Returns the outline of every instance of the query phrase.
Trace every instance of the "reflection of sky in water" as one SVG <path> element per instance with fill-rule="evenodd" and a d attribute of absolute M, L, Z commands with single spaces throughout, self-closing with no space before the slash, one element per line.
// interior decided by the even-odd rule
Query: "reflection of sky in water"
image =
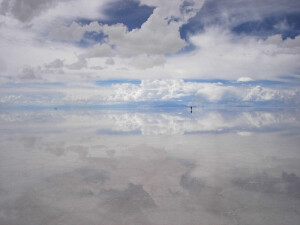
<path fill-rule="evenodd" d="M 138 111 L 106 110 L 81 110 L 77 111 L 43 110 L 1 111 L 0 116 L 1 132 L 0 141 L 0 224 L 36 225 L 43 224 L 96 224 L 113 224 L 179 224 L 226 224 L 230 225 L 239 224 L 297 224 L 300 220 L 300 166 L 299 162 L 300 126 L 299 110 L 284 110 L 258 111 L 254 109 L 242 110 L 206 110 L 197 108 L 192 112 L 181 110 L 169 112 L 149 113 Z"/>

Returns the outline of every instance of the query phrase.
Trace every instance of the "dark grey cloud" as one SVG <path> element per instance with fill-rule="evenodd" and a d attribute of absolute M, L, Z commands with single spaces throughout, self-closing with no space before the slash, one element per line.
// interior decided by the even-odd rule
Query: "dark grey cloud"
<path fill-rule="evenodd" d="M 21 142 L 23 142 L 23 144 L 24 148 L 28 149 L 32 149 L 36 146 L 38 139 L 37 137 L 33 136 L 27 136 L 29 137 L 25 137 L 21 138 Z"/>
<path fill-rule="evenodd" d="M 21 70 L 17 79 L 23 81 L 28 81 L 39 80 L 41 79 L 40 74 L 42 72 L 40 67 L 37 68 L 29 66 L 24 66 Z"/>
<path fill-rule="evenodd" d="M 105 68 L 101 66 L 93 66 L 91 67 L 90 68 L 90 69 L 97 70 L 103 70 Z"/>
<path fill-rule="evenodd" d="M 39 15 L 43 12 L 54 6 L 55 6 L 55 4 L 61 1 L 66 1 L 64 0 L 18 0 L 12 1 L 8 0 L 4 0 L 3 2 L 2 0 L 1 6 L 0 13 L 3 14 L 11 13 L 14 17 L 22 22 L 27 22 L 31 20 L 35 17 Z"/>
<path fill-rule="evenodd" d="M 114 62 L 113 58 L 107 58 L 105 62 L 105 64 L 110 65 L 114 65 L 115 64 L 115 60 Z"/>
<path fill-rule="evenodd" d="M 6 14 L 6 13 L 9 9 L 9 5 L 10 1 L 8 0 L 4 0 L 1 2 L 0 9 L 0 14 L 2 15 Z"/>
<path fill-rule="evenodd" d="M 79 70 L 83 68 L 86 68 L 87 66 L 87 62 L 86 58 L 82 57 L 84 56 L 79 56 L 77 61 L 71 64 L 66 66 L 68 69 L 75 70 Z"/>
<path fill-rule="evenodd" d="M 6 69 L 6 64 L 1 58 L 0 60 L 0 73 L 5 71 Z"/>
<path fill-rule="evenodd" d="M 55 59 L 55 60 L 47 64 L 45 64 L 46 69 L 47 68 L 54 69 L 59 69 L 63 68 L 64 64 L 64 61 L 60 59 Z"/>

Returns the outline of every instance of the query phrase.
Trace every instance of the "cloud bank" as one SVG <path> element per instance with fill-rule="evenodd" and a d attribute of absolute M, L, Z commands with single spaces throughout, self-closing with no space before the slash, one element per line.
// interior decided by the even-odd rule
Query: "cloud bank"
<path fill-rule="evenodd" d="M 100 83 L 71 83 L 67 85 L 63 83 L 47 83 L 40 87 L 42 83 L 36 84 L 19 84 L 19 90 L 15 90 L 14 86 L 4 86 L 0 100 L 1 106 L 41 106 L 45 107 L 58 106 L 84 106 L 117 105 L 142 104 L 169 106 L 187 106 L 191 105 L 200 106 L 219 104 L 235 106 L 299 106 L 300 93 L 298 85 L 293 86 L 285 83 L 270 84 L 266 81 L 221 81 L 223 80 L 210 82 L 198 80 L 165 80 L 141 80 L 140 82 L 120 81 L 110 84 Z M 36 72 L 29 68 L 24 68 L 22 75 L 19 79 L 26 80 L 36 76 Z M 85 62 L 79 62 L 69 65 L 70 69 L 76 70 L 77 67 L 86 66 Z M 62 62 L 55 60 L 50 66 L 56 66 L 60 67 Z M 114 65 L 108 60 L 108 66 Z"/>

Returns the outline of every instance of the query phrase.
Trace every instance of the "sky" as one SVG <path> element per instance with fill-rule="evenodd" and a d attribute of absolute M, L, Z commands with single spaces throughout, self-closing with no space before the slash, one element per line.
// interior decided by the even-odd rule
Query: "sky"
<path fill-rule="evenodd" d="M 279 0 L 142 0 L 26 0 L 0 0 L 0 106 L 80 106 L 144 104 L 183 105 L 223 104 L 244 105 L 286 105 L 293 106 L 300 104 L 300 55 L 300 2 L 296 0 L 285 0 L 284 4 Z"/>

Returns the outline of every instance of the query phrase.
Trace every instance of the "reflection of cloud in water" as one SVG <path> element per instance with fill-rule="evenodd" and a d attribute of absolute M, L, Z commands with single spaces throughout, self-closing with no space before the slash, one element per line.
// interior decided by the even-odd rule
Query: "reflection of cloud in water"
<path fill-rule="evenodd" d="M 10 126 L 13 124 L 23 130 L 24 126 L 32 126 L 33 121 L 37 129 L 43 129 L 38 126 L 47 126 L 50 131 L 51 127 L 56 132 L 62 132 L 66 129 L 89 129 L 102 134 L 106 133 L 118 135 L 123 133 L 132 134 L 155 135 L 164 135 L 183 134 L 213 132 L 219 133 L 222 132 L 236 132 L 243 137 L 248 132 L 283 130 L 292 126 L 296 129 L 300 129 L 300 119 L 296 110 L 268 112 L 260 111 L 213 111 L 197 110 L 191 116 L 188 112 L 182 113 L 153 113 L 131 112 L 116 110 L 102 110 L 58 111 L 33 111 L 24 111 L 2 112 L 0 115 L 1 124 Z"/>
<path fill-rule="evenodd" d="M 105 196 L 105 200 L 104 204 L 106 207 L 106 204 L 111 212 L 115 213 L 120 214 L 124 217 L 128 217 L 133 216 L 130 214 L 134 214 L 139 213 L 144 209 L 151 208 L 155 207 L 155 203 L 153 199 L 151 197 L 144 189 L 142 185 L 137 185 L 130 183 L 126 189 L 122 191 L 112 189 L 106 190 L 101 191 L 100 195 L 104 195 Z"/>
<path fill-rule="evenodd" d="M 0 207 L 1 212 L 0 217 L 0 223 L 6 225 L 14 224 L 25 225 L 25 224 L 38 225 L 45 224 L 45 221 L 53 221 L 53 219 L 63 215 L 64 212 L 59 209 L 49 205 L 41 200 L 39 195 L 38 197 L 34 191 L 26 191 L 19 197 L 14 201 L 10 201 L 5 203 L 5 207 Z"/>
<path fill-rule="evenodd" d="M 296 197 L 300 198 L 300 178 L 296 175 L 293 173 L 289 174 L 285 172 L 284 171 L 280 177 L 273 177 L 265 173 L 250 177 L 246 178 L 237 178 L 233 180 L 233 184 L 237 186 L 247 190 L 254 191 L 265 192 L 271 194 L 286 194 L 291 196 L 292 197 Z"/>
<path fill-rule="evenodd" d="M 299 134 L 296 129 L 299 124 L 297 114 L 290 112 L 228 112 L 212 111 L 189 114 L 161 113 L 132 113 L 119 111 L 83 110 L 75 112 L 59 111 L 52 113 L 48 111 L 36 111 L 18 112 L 18 119 L 14 119 L 14 113 L 2 113 L 1 120 L 0 151 L 0 224 L 37 225 L 72 225 L 76 224 L 103 225 L 136 224 L 163 225 L 200 225 L 218 224 L 231 225 L 243 224 L 262 225 L 298 225 L 299 217 L 300 195 Z M 287 132 L 292 130 L 299 135 L 282 135 L 282 131 Z M 194 135 L 180 135 L 192 132 Z M 96 132 L 100 130 L 111 132 Z M 142 131 L 135 134 L 135 130 Z M 50 120 L 45 119 L 49 115 Z"/>

